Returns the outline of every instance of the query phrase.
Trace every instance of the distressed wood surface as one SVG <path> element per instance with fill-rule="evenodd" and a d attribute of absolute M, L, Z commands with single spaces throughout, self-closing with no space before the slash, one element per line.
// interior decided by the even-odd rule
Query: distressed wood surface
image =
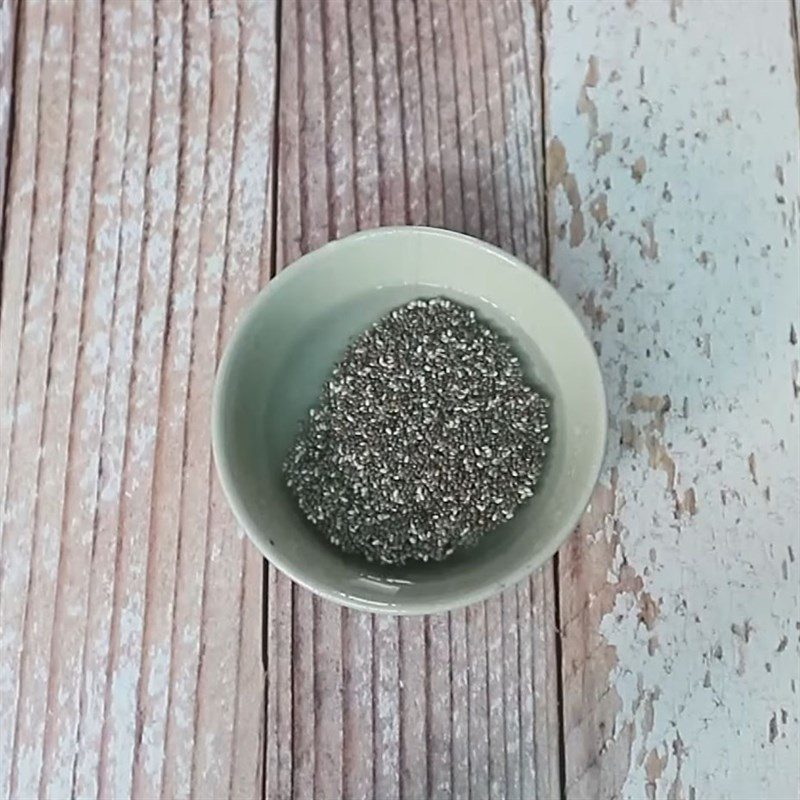
<path fill-rule="evenodd" d="M 487 4 L 472 0 L 402 0 L 398 2 L 286 0 L 282 3 L 278 135 L 277 268 L 333 238 L 381 224 L 433 224 L 481 236 L 521 255 L 534 266 L 543 266 L 538 52 L 534 6 L 510 0 Z M 550 565 L 501 597 L 448 615 L 401 620 L 344 610 L 316 598 L 271 569 L 268 578 L 266 796 L 337 798 L 555 797 L 559 792 L 553 573 Z"/>
<path fill-rule="evenodd" d="M 219 352 L 246 300 L 257 290 L 270 247 L 267 231 L 275 84 L 276 3 L 254 3 L 32 2 L 19 6 L 14 128 L 2 289 L 2 435 L 0 485 L 2 489 L 2 680 L 0 684 L 0 797 L 256 797 L 261 793 L 263 714 L 260 559 L 237 531 L 212 474 L 208 429 L 210 391 Z"/>
<path fill-rule="evenodd" d="M 797 0 L 746 2 L 507 0 L 196 0 L 188 2 L 0 0 L 0 181 L 6 181 L 0 321 L 0 796 L 320 798 L 619 798 L 790 797 L 797 795 L 800 511 L 800 270 L 800 128 Z M 493 241 L 549 274 L 596 342 L 609 396 L 611 430 L 607 465 L 589 510 L 555 562 L 497 598 L 447 615 L 397 620 L 345 610 L 316 598 L 264 563 L 235 526 L 213 472 L 207 423 L 216 362 L 237 319 L 258 287 L 303 252 L 360 228 L 404 223 L 446 226 Z"/>
<path fill-rule="evenodd" d="M 562 552 L 560 574 L 567 798 L 790 798 L 798 793 L 798 600 L 800 466 L 798 348 L 800 284 L 798 114 L 791 8 L 789 2 L 551 3 L 545 23 L 547 61 L 547 164 L 553 281 L 584 320 L 600 355 L 610 405 L 611 427 L 606 471 L 579 530 Z"/>

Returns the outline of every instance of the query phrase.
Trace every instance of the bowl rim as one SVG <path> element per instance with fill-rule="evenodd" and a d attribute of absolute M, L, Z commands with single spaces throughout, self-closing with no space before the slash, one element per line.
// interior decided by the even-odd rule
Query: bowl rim
<path fill-rule="evenodd" d="M 237 522 L 264 558 L 301 586 L 326 599 L 360 611 L 393 615 L 411 615 L 443 613 L 480 602 L 517 583 L 550 560 L 574 530 L 590 502 L 600 476 L 608 444 L 608 404 L 601 368 L 593 345 L 584 326 L 577 315 L 549 281 L 534 268 L 501 248 L 469 235 L 436 227 L 408 225 L 404 226 L 383 226 L 359 231 L 331 241 L 303 255 L 280 270 L 258 293 L 236 323 L 219 362 L 212 392 L 211 423 L 211 448 L 216 469 L 224 494 Z M 269 539 L 260 526 L 252 525 L 232 475 L 224 443 L 222 414 L 223 392 L 228 383 L 234 353 L 239 349 L 242 337 L 251 320 L 261 313 L 270 296 L 283 284 L 296 279 L 302 270 L 328 252 L 367 238 L 400 236 L 409 234 L 450 238 L 482 250 L 502 259 L 529 278 L 573 319 L 592 357 L 591 363 L 600 389 L 598 416 L 600 423 L 600 446 L 593 454 L 590 472 L 594 477 L 582 494 L 564 523 L 549 537 L 549 544 L 511 569 L 501 578 L 431 601 L 419 602 L 406 600 L 375 603 L 353 594 L 318 585 L 301 571 L 285 562 L 276 546 L 269 544 Z"/>

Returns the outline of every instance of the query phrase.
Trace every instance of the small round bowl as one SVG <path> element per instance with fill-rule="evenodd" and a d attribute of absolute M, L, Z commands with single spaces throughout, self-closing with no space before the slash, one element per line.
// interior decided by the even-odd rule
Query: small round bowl
<path fill-rule="evenodd" d="M 226 348 L 216 379 L 212 418 L 213 449 L 221 483 L 237 519 L 264 556 L 300 584 L 329 599 L 366 611 L 404 614 L 440 612 L 480 600 L 517 582 L 552 556 L 573 529 L 590 498 L 603 460 L 607 428 L 606 402 L 597 358 L 582 326 L 559 295 L 534 269 L 495 247 L 465 235 L 421 226 L 368 230 L 331 243 L 303 257 L 275 277 L 254 302 Z M 349 341 L 390 310 L 415 298 L 445 296 L 470 306 L 512 341 L 528 377 L 551 401 L 551 440 L 546 463 L 533 497 L 519 509 L 513 519 L 488 534 L 474 548 L 458 551 L 444 562 L 385 567 L 339 551 L 306 521 L 284 484 L 281 466 L 299 428 Z"/>

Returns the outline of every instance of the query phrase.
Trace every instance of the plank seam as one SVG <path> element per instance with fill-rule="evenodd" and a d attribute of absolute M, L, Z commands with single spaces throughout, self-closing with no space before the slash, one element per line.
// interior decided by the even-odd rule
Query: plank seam
<path fill-rule="evenodd" d="M 304 49 L 302 45 L 305 39 L 305 19 L 300 7 L 301 0 L 294 0 L 295 12 L 297 55 L 297 86 L 298 102 L 297 106 L 298 118 L 302 119 L 304 115 L 305 75 L 305 62 Z M 303 198 L 308 198 L 308 191 L 307 170 L 300 167 L 299 172 L 299 196 L 300 200 L 299 217 L 299 237 L 300 255 L 305 254 L 309 250 L 308 235 L 307 202 L 303 202 Z M 305 136 L 300 135 L 297 142 L 298 160 L 301 165 L 306 163 L 306 147 Z"/>
<path fill-rule="evenodd" d="M 532 0 L 535 5 L 537 26 L 539 65 L 539 88 L 541 121 L 539 135 L 540 150 L 539 155 L 540 167 L 537 171 L 537 176 L 541 182 L 540 199 L 542 206 L 542 213 L 540 217 L 541 235 L 543 246 L 543 264 L 545 277 L 550 281 L 551 273 L 551 252 L 549 232 L 549 224 L 551 212 L 549 205 L 549 194 L 547 180 L 546 153 L 547 123 L 547 99 L 546 72 L 548 63 L 547 58 L 545 22 L 548 0 Z"/>
<path fill-rule="evenodd" d="M 280 161 L 280 130 L 279 119 L 280 115 L 283 0 L 276 0 L 275 17 L 275 48 L 274 105 L 272 131 L 272 144 L 269 168 L 273 171 L 267 175 L 268 191 L 265 201 L 265 217 L 270 214 L 262 230 L 261 255 L 264 244 L 264 233 L 269 229 L 269 252 L 266 275 L 263 270 L 263 259 L 259 257 L 262 264 L 260 275 L 261 286 L 265 285 L 276 272 L 278 240 L 278 218 L 277 207 Z M 270 600 L 269 589 L 269 563 L 264 557 L 262 569 L 262 610 L 261 653 L 264 672 L 264 702 L 262 756 L 261 800 L 267 800 L 268 774 L 268 755 L 270 724 L 270 708 L 269 631 Z"/>
<path fill-rule="evenodd" d="M 220 359 L 225 305 L 226 284 L 229 267 L 231 245 L 230 238 L 231 216 L 236 178 L 237 160 L 240 154 L 241 140 L 240 135 L 242 79 L 244 59 L 244 45 L 242 31 L 242 15 L 241 0 L 237 0 L 235 8 L 238 34 L 237 41 L 237 63 L 236 70 L 237 80 L 233 120 L 234 132 L 227 202 L 225 251 L 220 300 L 220 321 L 216 353 L 216 364 L 218 368 Z M 233 725 L 229 763 L 228 797 L 233 797 L 234 766 L 239 722 L 239 703 L 243 638 L 243 614 L 245 593 L 246 537 L 243 537 L 241 549 L 241 574 L 237 613 L 239 628 L 237 641 L 236 675 L 234 684 L 236 688 L 233 706 Z M 236 536 L 235 531 L 230 532 Z"/>
<path fill-rule="evenodd" d="M 322 127 L 325 171 L 325 185 L 326 197 L 329 201 L 326 216 L 328 228 L 328 240 L 332 239 L 332 233 L 336 236 L 340 235 L 335 217 L 331 221 L 331 210 L 332 200 L 335 196 L 335 181 L 333 165 L 333 154 L 331 146 L 331 116 L 329 103 L 331 96 L 331 74 L 328 63 L 327 28 L 327 16 L 326 9 L 321 7 L 319 17 L 321 65 L 323 72 L 323 101 L 322 105 L 323 121 Z"/>
<path fill-rule="evenodd" d="M 550 243 L 550 219 L 552 211 L 550 207 L 546 157 L 547 139 L 548 99 L 546 70 L 548 65 L 545 17 L 548 12 L 548 0 L 532 0 L 535 4 L 539 53 L 539 85 L 541 122 L 539 136 L 541 166 L 538 173 L 542 182 L 541 200 L 543 211 L 540 220 L 544 256 L 543 261 L 545 277 L 550 280 L 552 276 L 552 253 Z M 550 568 L 553 573 L 554 603 L 556 679 L 558 738 L 558 763 L 559 797 L 567 799 L 565 717 L 563 662 L 563 634 L 561 620 L 560 554 L 556 551 Z"/>
<path fill-rule="evenodd" d="M 272 142 L 270 166 L 272 173 L 268 175 L 270 190 L 268 197 L 265 213 L 273 215 L 269 224 L 270 240 L 268 272 L 265 281 L 262 273 L 262 287 L 276 272 L 278 229 L 277 199 L 280 159 L 279 155 L 280 129 L 279 120 L 281 84 L 282 36 L 282 22 L 283 0 L 276 0 L 275 35 L 275 45 L 276 51 L 273 108 Z M 263 235 L 260 253 L 263 248 Z M 263 230 L 267 230 L 266 223 Z"/>

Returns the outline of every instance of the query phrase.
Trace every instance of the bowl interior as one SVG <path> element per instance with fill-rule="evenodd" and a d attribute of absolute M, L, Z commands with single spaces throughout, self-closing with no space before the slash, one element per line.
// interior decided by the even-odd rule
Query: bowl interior
<path fill-rule="evenodd" d="M 588 500 L 600 468 L 605 443 L 606 421 L 605 399 L 595 354 L 578 321 L 549 284 L 529 268 L 499 250 L 469 237 L 428 228 L 385 228 L 354 235 L 313 252 L 279 275 L 256 301 L 227 348 L 217 379 L 214 416 L 214 450 L 222 482 L 237 518 L 266 557 L 300 583 L 332 599 L 361 608 L 410 613 L 442 610 L 477 600 L 513 583 L 551 555 L 572 529 Z M 281 466 L 299 427 L 349 340 L 394 307 L 419 297 L 446 296 L 472 307 L 511 340 L 531 381 L 551 400 L 551 440 L 546 465 L 535 494 L 510 521 L 485 537 L 477 547 L 457 553 L 444 562 L 386 567 L 344 554 L 329 544 L 304 518 L 283 483 Z"/>

